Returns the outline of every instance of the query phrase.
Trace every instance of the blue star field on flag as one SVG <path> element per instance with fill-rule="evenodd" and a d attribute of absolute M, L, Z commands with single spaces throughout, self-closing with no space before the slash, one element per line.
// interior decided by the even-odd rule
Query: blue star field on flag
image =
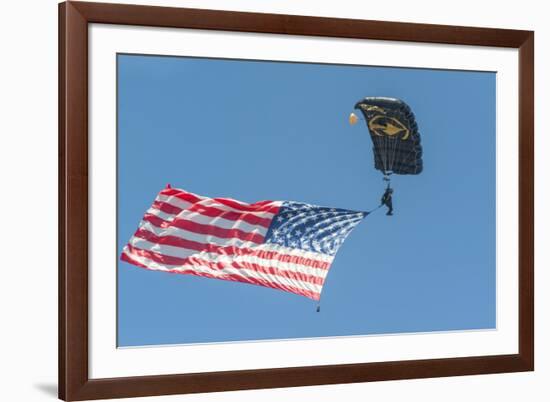
<path fill-rule="evenodd" d="M 299 202 L 285 201 L 282 205 L 278 213 L 273 220 L 266 235 L 265 242 L 296 249 L 321 253 L 334 256 L 346 238 L 354 228 L 368 213 L 335 208 L 321 207 Z"/>

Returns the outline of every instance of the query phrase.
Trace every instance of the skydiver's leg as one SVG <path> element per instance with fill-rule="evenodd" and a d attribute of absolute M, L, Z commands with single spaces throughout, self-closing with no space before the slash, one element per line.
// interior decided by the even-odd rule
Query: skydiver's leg
<path fill-rule="evenodd" d="M 393 204 L 391 199 L 390 199 L 386 202 L 387 208 L 388 206 L 388 211 L 386 215 L 390 216 L 393 215 Z"/>

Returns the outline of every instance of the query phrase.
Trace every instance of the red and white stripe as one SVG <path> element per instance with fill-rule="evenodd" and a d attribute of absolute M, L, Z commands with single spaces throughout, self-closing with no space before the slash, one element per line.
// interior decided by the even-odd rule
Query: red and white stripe
<path fill-rule="evenodd" d="M 122 252 L 121 259 L 132 264 L 146 269 L 207 277 L 253 284 L 282 290 L 319 300 L 323 284 L 331 264 L 333 256 L 263 242 L 269 226 L 281 205 L 281 201 L 265 201 L 249 204 L 226 198 L 207 198 L 182 190 L 168 187 L 159 193 L 152 206 L 146 213 L 136 232 Z"/>

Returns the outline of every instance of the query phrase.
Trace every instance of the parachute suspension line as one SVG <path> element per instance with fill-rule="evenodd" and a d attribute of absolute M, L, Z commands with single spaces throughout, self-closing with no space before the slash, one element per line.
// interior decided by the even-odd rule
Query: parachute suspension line
<path fill-rule="evenodd" d="M 384 170 L 384 181 L 388 181 L 390 180 L 390 176 L 392 173 L 393 166 L 393 162 L 391 158 L 391 148 L 392 144 L 391 140 L 388 136 L 384 136 L 384 154 L 386 158 L 387 162 L 387 165 Z"/>
<path fill-rule="evenodd" d="M 379 137 L 376 137 L 375 154 L 375 162 L 377 157 L 379 158 L 381 163 L 384 170 L 384 175 L 387 170 L 388 170 L 385 152 L 384 150 L 385 146 L 384 139 Z"/>
<path fill-rule="evenodd" d="M 408 157 L 409 154 L 408 154 L 401 157 L 399 162 L 396 168 L 397 171 L 401 171 L 401 169 L 404 165 L 405 161 Z M 410 154 L 410 151 L 409 152 Z"/>
<path fill-rule="evenodd" d="M 416 155 L 416 152 L 412 149 L 410 149 L 408 153 L 401 158 L 401 162 L 399 165 L 399 167 L 400 169 L 404 167 L 405 165 L 410 163 L 411 159 L 410 160 L 411 155 Z"/>
<path fill-rule="evenodd" d="M 413 151 L 411 150 L 409 150 L 409 152 L 401 158 L 401 160 L 398 168 L 401 169 L 405 164 L 409 162 L 409 159 L 412 154 Z"/>
<path fill-rule="evenodd" d="M 383 137 L 384 147 L 384 155 L 386 159 L 387 164 L 386 162 L 385 174 L 391 170 L 391 165 L 389 149 L 390 149 L 390 145 L 389 140 L 387 136 L 385 136 Z"/>
<path fill-rule="evenodd" d="M 417 151 L 416 146 L 407 151 L 409 152 L 401 158 L 401 161 L 399 165 L 399 169 L 401 169 L 404 165 L 409 163 L 411 161 L 411 156 L 415 157 L 412 160 L 415 160 L 416 158 Z"/>
<path fill-rule="evenodd" d="M 387 169 L 390 173 L 394 171 L 394 165 L 397 147 L 397 143 L 398 139 L 389 136 L 385 136 L 386 146 L 386 151 L 388 155 L 388 165 Z"/>
<path fill-rule="evenodd" d="M 382 137 L 383 149 L 382 153 L 386 161 L 386 163 L 384 167 L 384 175 L 390 168 L 389 164 L 388 151 L 388 144 L 387 137 L 385 136 Z"/>
<path fill-rule="evenodd" d="M 388 162 L 388 171 L 391 171 L 392 167 L 391 154 L 391 148 L 392 144 L 390 138 L 387 136 L 385 136 L 386 149 L 385 153 L 386 151 Z"/>
<path fill-rule="evenodd" d="M 391 162 L 390 170 L 394 171 L 394 164 L 396 160 L 396 156 L 398 145 L 398 141 L 400 141 L 400 139 L 398 138 L 392 138 L 391 141 L 393 142 Z"/>
<path fill-rule="evenodd" d="M 391 168 L 388 163 L 389 162 L 387 153 L 388 147 L 386 136 L 373 136 L 374 150 L 375 164 L 377 160 L 381 161 L 385 176 L 388 171 L 392 169 Z M 365 121 L 368 130 L 370 131 L 369 123 L 367 119 L 356 115 L 353 112 L 350 116 L 350 123 L 353 124 L 360 120 Z M 353 115 L 354 122 L 352 122 L 352 117 Z"/>

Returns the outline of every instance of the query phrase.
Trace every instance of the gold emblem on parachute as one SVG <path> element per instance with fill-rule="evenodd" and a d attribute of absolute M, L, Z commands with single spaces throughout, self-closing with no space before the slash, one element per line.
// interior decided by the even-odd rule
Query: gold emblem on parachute
<path fill-rule="evenodd" d="M 368 112 L 378 112 L 382 114 L 386 114 L 386 111 L 382 108 L 378 106 L 375 105 L 361 104 L 360 103 L 359 107 L 364 110 Z"/>
<path fill-rule="evenodd" d="M 399 135 L 401 136 L 401 140 L 407 140 L 410 134 L 409 129 L 400 121 L 398 119 L 382 115 L 377 115 L 368 121 L 368 125 L 369 129 L 377 136 L 386 136 L 393 137 Z"/>

